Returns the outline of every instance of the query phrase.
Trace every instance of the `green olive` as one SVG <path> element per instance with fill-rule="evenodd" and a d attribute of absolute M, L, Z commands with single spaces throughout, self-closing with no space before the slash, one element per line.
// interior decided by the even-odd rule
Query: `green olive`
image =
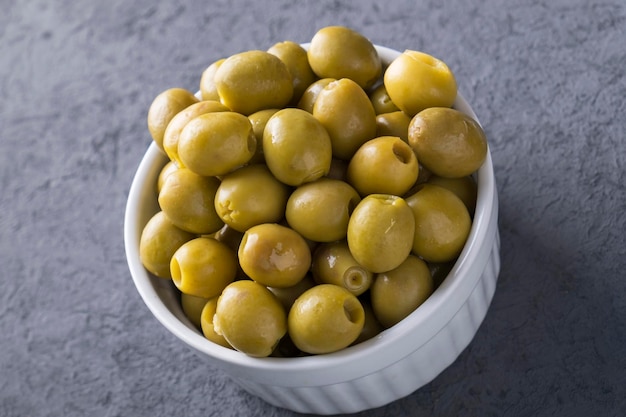
<path fill-rule="evenodd" d="M 444 188 L 426 183 L 415 193 L 405 199 L 414 214 L 415 222 L 415 232 L 412 252 L 427 261 L 440 263 L 454 260 L 461 252 L 469 234 L 471 226 L 471 219 L 465 204 L 452 192 Z"/>
<path fill-rule="evenodd" d="M 186 124 L 182 130 L 178 142 L 178 154 L 183 165 L 199 175 L 206 176 L 217 176 L 226 174 L 249 162 L 256 152 L 257 143 L 250 121 L 247 117 L 235 112 L 212 112 L 197 116 Z"/>
<path fill-rule="evenodd" d="M 285 309 L 285 311 L 289 311 L 294 302 L 302 293 L 316 285 L 316 283 L 310 274 L 307 274 L 304 278 L 294 285 L 289 287 L 267 287 L 279 300 Z"/>
<path fill-rule="evenodd" d="M 267 223 L 251 227 L 245 232 L 238 251 L 240 265 L 247 276 L 260 283 L 267 286 L 282 288 L 296 285 L 308 272 L 311 262 L 311 255 L 309 247 L 304 238 L 291 228 L 273 223 Z"/>
<path fill-rule="evenodd" d="M 469 176 L 454 178 L 446 178 L 434 175 L 431 175 L 428 179 L 428 183 L 446 188 L 454 193 L 462 200 L 468 209 L 470 215 L 473 215 L 475 209 L 477 197 L 477 184 L 473 177 Z"/>
<path fill-rule="evenodd" d="M 219 67 L 225 60 L 225 57 L 214 62 L 207 67 L 203 72 L 201 76 L 200 83 L 200 91 L 202 100 L 212 100 L 219 101 L 220 99 L 218 91 L 214 81 L 214 77 L 216 72 Z"/>
<path fill-rule="evenodd" d="M 290 101 L 293 94 L 293 87 L 292 78 L 286 65 L 276 56 L 264 51 L 253 50 L 235 54 L 227 58 L 219 67 L 214 76 L 214 81 L 222 103 L 233 111 L 248 115 L 263 109 L 276 108 L 284 108 Z"/>
<path fill-rule="evenodd" d="M 393 112 L 387 113 L 377 115 L 376 119 L 377 131 L 376 136 L 395 136 L 399 137 L 404 141 L 408 143 L 408 130 L 411 120 L 411 118 L 401 111 L 397 111 Z"/>
<path fill-rule="evenodd" d="M 391 62 L 384 74 L 384 84 L 390 97 L 397 107 L 405 112 L 411 117 L 423 110 L 430 107 L 450 107 L 454 104 L 457 94 L 457 84 L 453 73 L 443 61 L 425 53 L 417 51 L 407 50 Z"/>
<path fill-rule="evenodd" d="M 319 94 L 313 106 L 313 115 L 326 129 L 331 139 L 333 156 L 340 159 L 349 160 L 359 147 L 368 140 L 374 138 L 376 133 L 376 115 L 371 102 L 363 89 L 350 79 L 344 78 L 328 84 Z"/>
<path fill-rule="evenodd" d="M 205 302 L 200 314 L 200 327 L 205 337 L 209 340 L 221 346 L 231 349 L 234 349 L 223 336 L 215 331 L 215 328 L 213 323 L 217 307 L 217 302 L 220 297 L 213 297 Z"/>
<path fill-rule="evenodd" d="M 434 107 L 421 111 L 411 121 L 408 134 L 409 143 L 414 150 L 420 162 L 433 173 L 439 176 L 453 178 L 468 176 L 480 168 L 487 155 L 487 139 L 480 125 L 471 117 L 455 109 Z"/>
<path fill-rule="evenodd" d="M 360 201 L 359 195 L 355 189 L 347 183 L 342 181 L 328 178 L 321 178 L 319 180 L 301 185 L 289 196 L 286 207 L 285 216 L 289 225 L 307 239 L 318 242 L 329 242 L 338 240 L 346 237 L 349 218 L 354 208 Z"/>
<path fill-rule="evenodd" d="M 265 357 L 270 355 L 287 331 L 287 321 L 286 314 L 279 300 L 264 286 L 251 280 L 240 280 L 229 284 L 218 298 L 215 314 L 213 318 L 213 324 L 215 332 L 223 336 L 233 348 L 253 357 Z"/>
<path fill-rule="evenodd" d="M 348 163 L 348 161 L 343 160 L 336 158 L 332 158 L 330 169 L 326 177 L 339 180 L 346 182 Z"/>
<path fill-rule="evenodd" d="M 225 244 L 234 251 L 238 251 L 239 245 L 243 236 L 243 232 L 237 231 L 226 224 L 214 234 L 214 238 L 220 242 Z"/>
<path fill-rule="evenodd" d="M 350 250 L 356 261 L 370 271 L 375 273 L 388 271 L 400 265 L 410 253 L 414 241 L 415 221 L 412 210 L 403 199 L 397 196 L 382 194 L 371 194 L 362 199 L 353 212 L 348 225 L 347 239 Z"/>
<path fill-rule="evenodd" d="M 346 240 L 340 240 L 340 241 L 325 243 L 319 246 L 314 252 L 312 261 L 311 270 L 315 281 L 319 284 L 327 283 L 337 285 L 345 288 L 353 294 L 359 296 L 369 289 L 372 282 L 374 274 L 366 269 L 355 260 L 351 253 Z"/>
<path fill-rule="evenodd" d="M 406 317 L 424 302 L 432 293 L 434 289 L 433 280 L 426 262 L 411 254 L 400 266 L 388 272 L 377 274 L 371 289 L 371 301 L 374 312 L 378 320 L 384 327 L 388 328 L 396 324 Z"/>
<path fill-rule="evenodd" d="M 297 104 L 297 107 L 310 113 L 312 113 L 314 104 L 319 94 L 327 85 L 337 80 L 333 78 L 324 78 L 316 81 L 309 85 L 305 90 L 301 96 Z"/>
<path fill-rule="evenodd" d="M 348 78 L 354 81 L 364 89 L 371 87 L 380 77 L 382 73 L 382 64 L 377 51 L 371 41 L 361 34 L 353 29 L 341 26 L 328 26 L 317 31 L 311 39 L 308 54 L 310 64 L 314 72 L 321 78 Z"/>
<path fill-rule="evenodd" d="M 348 164 L 347 177 L 348 182 L 363 196 L 370 194 L 392 194 L 401 196 L 411 188 L 418 178 L 418 161 L 413 151 L 409 145 L 398 137 L 384 136 L 369 140 L 358 149 Z"/>
<path fill-rule="evenodd" d="M 268 121 L 279 109 L 264 109 L 266 110 L 261 110 L 250 115 L 248 117 L 252 125 L 253 131 L 257 140 L 256 150 L 254 155 L 249 162 L 248 164 L 265 163 L 262 144 L 263 140 L 263 135 L 266 125 Z"/>
<path fill-rule="evenodd" d="M 214 202 L 216 211 L 224 223 L 240 232 L 244 232 L 251 227 L 263 223 L 277 223 L 284 217 L 290 190 L 289 187 L 277 180 L 271 173 L 265 164 L 256 164 L 243 167 L 223 177 L 216 193 Z"/>
<path fill-rule="evenodd" d="M 266 51 L 280 58 L 284 62 L 292 77 L 293 85 L 293 95 L 290 103 L 295 106 L 308 86 L 317 80 L 316 74 L 312 70 L 308 60 L 307 51 L 301 45 L 291 41 L 283 41 L 275 44 Z"/>
<path fill-rule="evenodd" d="M 373 105 L 375 111 L 377 115 L 399 111 L 399 109 L 391 99 L 388 94 L 385 85 L 381 84 L 372 91 L 369 95 L 371 101 Z"/>
<path fill-rule="evenodd" d="M 214 177 L 205 177 L 198 175 L 186 168 L 181 168 L 169 174 L 165 180 L 158 198 L 159 205 L 168 218 L 178 227 L 189 232 L 197 234 L 208 234 L 213 233 L 220 229 L 224 223 L 217 214 L 214 205 L 214 200 L 220 181 Z"/>
<path fill-rule="evenodd" d="M 266 163 L 273 175 L 283 183 L 294 186 L 317 180 L 329 172 L 332 156 L 331 140 L 326 130 L 320 122 L 309 113 L 303 110 L 294 108 L 285 108 L 275 113 L 267 122 L 263 137 L 263 151 Z"/>
<path fill-rule="evenodd" d="M 429 262 L 428 264 L 431 274 L 433 278 L 434 287 L 437 288 L 447 277 L 451 271 L 454 266 L 455 262 L 451 260 L 450 262 L 438 263 Z"/>
<path fill-rule="evenodd" d="M 141 262 L 149 272 L 156 276 L 167 279 L 171 279 L 170 266 L 170 261 L 176 250 L 186 242 L 194 238 L 194 234 L 183 230 L 173 224 L 163 211 L 159 211 L 152 217 L 144 227 L 140 239 L 139 249 Z"/>
<path fill-rule="evenodd" d="M 362 305 L 364 310 L 364 325 L 362 330 L 357 339 L 353 343 L 353 345 L 366 341 L 375 337 L 385 329 L 380 323 L 376 317 L 372 307 L 371 306 L 371 302 L 367 299 L 360 299 Z"/>
<path fill-rule="evenodd" d="M 236 252 L 223 243 L 211 238 L 200 237 L 184 243 L 174 254 L 169 265 L 173 282 L 181 292 L 199 297 L 211 298 L 220 294 L 225 287 L 235 279 L 238 266 Z"/>
<path fill-rule="evenodd" d="M 163 138 L 167 126 L 174 116 L 189 106 L 199 101 L 192 92 L 181 88 L 172 88 L 162 92 L 156 96 L 149 108 L 147 119 L 148 128 L 152 138 L 159 148 L 164 151 L 163 144 Z"/>
<path fill-rule="evenodd" d="M 199 297 L 183 293 L 180 294 L 181 300 L 181 306 L 185 315 L 189 320 L 197 329 L 201 329 L 202 324 L 201 319 L 202 311 L 208 300 L 207 298 Z"/>
<path fill-rule="evenodd" d="M 166 128 L 163 138 L 163 147 L 170 160 L 175 161 L 179 166 L 183 166 L 178 154 L 178 143 L 181 132 L 188 122 L 199 115 L 212 112 L 216 112 L 231 111 L 218 101 L 201 101 L 191 105 L 174 116 Z"/>
<path fill-rule="evenodd" d="M 340 350 L 350 345 L 358 338 L 364 325 L 364 310 L 358 298 L 344 288 L 330 284 L 317 285 L 306 291 L 296 299 L 288 315 L 288 328 L 289 334 L 295 345 L 304 352 L 315 354 L 329 353 Z"/>
<path fill-rule="evenodd" d="M 178 165 L 173 161 L 170 161 L 166 163 L 166 164 L 161 170 L 159 173 L 157 180 L 157 196 L 161 190 L 165 181 L 165 180 L 170 173 L 178 169 Z"/>

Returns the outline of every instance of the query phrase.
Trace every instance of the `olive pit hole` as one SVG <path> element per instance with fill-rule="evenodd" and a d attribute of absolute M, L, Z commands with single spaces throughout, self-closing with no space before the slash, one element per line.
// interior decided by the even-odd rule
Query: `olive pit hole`
<path fill-rule="evenodd" d="M 413 150 L 406 146 L 404 142 L 399 142 L 393 144 L 392 150 L 397 160 L 404 164 L 410 163 L 411 159 Z"/>
<path fill-rule="evenodd" d="M 358 299 L 354 298 L 349 298 L 344 301 L 343 307 L 345 315 L 349 322 L 353 323 L 357 323 L 363 320 L 363 310 Z"/>

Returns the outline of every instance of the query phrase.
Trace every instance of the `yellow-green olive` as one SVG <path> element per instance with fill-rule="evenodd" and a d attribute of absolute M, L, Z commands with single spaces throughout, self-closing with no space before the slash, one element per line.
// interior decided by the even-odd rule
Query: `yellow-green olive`
<path fill-rule="evenodd" d="M 304 238 L 292 229 L 278 224 L 266 223 L 252 227 L 245 232 L 238 251 L 240 265 L 247 276 L 260 283 L 267 286 L 283 288 L 295 285 L 307 275 L 311 262 L 311 255 L 309 247 Z"/>
<path fill-rule="evenodd" d="M 307 87 L 301 96 L 297 104 L 297 107 L 310 113 L 312 113 L 314 104 L 320 92 L 330 83 L 337 80 L 334 78 L 323 78 L 314 82 Z"/>
<path fill-rule="evenodd" d="M 451 261 L 458 257 L 464 246 L 471 228 L 471 218 L 465 204 L 452 192 L 444 188 L 426 183 L 422 185 L 420 189 L 412 195 L 406 198 L 407 203 L 413 212 L 415 220 L 415 231 L 412 252 L 427 261 L 439 263 Z"/>
<path fill-rule="evenodd" d="M 302 293 L 316 285 L 316 283 L 310 274 L 307 274 L 304 278 L 294 285 L 289 287 L 267 287 L 278 299 L 281 303 L 285 309 L 285 311 L 289 311 L 294 302 Z"/>
<path fill-rule="evenodd" d="M 387 328 L 396 324 L 406 317 L 422 304 L 432 293 L 434 289 L 433 280 L 426 262 L 411 254 L 400 266 L 388 272 L 377 274 L 371 288 L 371 299 L 373 310 L 379 322 Z"/>
<path fill-rule="evenodd" d="M 140 258 L 144 267 L 151 273 L 156 276 L 167 279 L 171 279 L 170 266 L 171 258 L 178 248 L 191 239 L 195 238 L 195 234 L 185 231 L 174 225 L 164 212 L 159 211 L 152 217 L 144 227 L 141 234 L 139 248 Z"/>
<path fill-rule="evenodd" d="M 189 294 L 182 293 L 180 294 L 181 300 L 181 306 L 185 315 L 189 320 L 197 329 L 201 330 L 202 325 L 201 321 L 202 311 L 208 300 L 207 298 L 194 296 Z"/>
<path fill-rule="evenodd" d="M 232 110 L 245 115 L 249 115 L 262 109 L 275 108 L 284 108 L 290 101 L 293 94 L 293 85 L 291 76 L 286 65 L 276 56 L 264 51 L 252 50 L 235 54 L 227 58 L 218 68 L 213 78 L 222 103 Z"/>
<path fill-rule="evenodd" d="M 211 298 L 220 294 L 225 287 L 235 279 L 238 266 L 236 252 L 223 243 L 211 238 L 200 237 L 184 243 L 174 254 L 169 265 L 173 282 L 181 292 L 199 297 Z"/>
<path fill-rule="evenodd" d="M 385 85 L 381 84 L 372 91 L 369 95 L 370 99 L 372 102 L 375 111 L 377 115 L 399 111 L 399 109 L 391 99 L 388 94 Z"/>
<path fill-rule="evenodd" d="M 404 141 L 408 143 L 408 130 L 411 120 L 411 118 L 401 111 L 394 111 L 396 112 L 385 113 L 377 115 L 376 119 L 377 131 L 377 136 L 395 136 L 399 137 Z"/>
<path fill-rule="evenodd" d="M 248 116 L 252 126 L 254 134 L 257 140 L 257 144 L 255 153 L 249 162 L 249 164 L 265 163 L 262 144 L 263 142 L 263 135 L 266 125 L 268 121 L 279 109 L 265 109 L 254 113 Z"/>
<path fill-rule="evenodd" d="M 364 310 L 364 325 L 362 330 L 357 339 L 353 343 L 353 345 L 360 343 L 373 338 L 383 331 L 385 329 L 380 323 L 376 317 L 372 308 L 370 300 L 367 298 L 360 298 L 360 300 Z"/>
<path fill-rule="evenodd" d="M 223 222 L 239 232 L 244 232 L 251 227 L 263 223 L 276 223 L 283 219 L 289 195 L 290 188 L 275 178 L 265 164 L 256 164 L 243 167 L 223 177 L 215 196 L 215 209 Z"/>
<path fill-rule="evenodd" d="M 165 181 L 165 180 L 170 173 L 178 169 L 178 165 L 173 161 L 168 161 L 165 166 L 161 169 L 157 178 L 157 196 L 161 190 Z"/>
<path fill-rule="evenodd" d="M 325 243 L 317 247 L 313 254 L 311 270 L 314 280 L 319 284 L 327 283 L 337 285 L 345 288 L 353 294 L 359 296 L 369 289 L 372 282 L 374 274 L 357 262 L 352 255 L 349 248 L 346 239 L 338 241 Z"/>
<path fill-rule="evenodd" d="M 187 107 L 199 101 L 192 92 L 181 88 L 172 88 L 159 93 L 150 105 L 147 117 L 147 123 L 149 131 L 153 140 L 160 149 L 164 151 L 163 146 L 163 138 L 167 126 L 174 116 Z"/>
<path fill-rule="evenodd" d="M 331 140 L 333 156 L 340 159 L 349 160 L 359 147 L 368 140 L 374 138 L 376 133 L 376 116 L 372 104 L 364 90 L 352 80 L 343 78 L 328 84 L 319 94 L 313 106 L 313 115 L 327 130 Z"/>
<path fill-rule="evenodd" d="M 390 97 L 397 107 L 405 112 L 411 117 L 423 110 L 430 107 L 450 107 L 454 104 L 457 93 L 457 85 L 454 75 L 445 62 L 430 55 L 419 51 L 407 50 L 391 62 L 384 74 L 384 84 Z"/>
<path fill-rule="evenodd" d="M 428 179 L 428 183 L 446 188 L 454 193 L 462 200 L 468 209 L 470 215 L 473 215 L 475 209 L 477 197 L 477 184 L 473 177 L 469 176 L 454 178 L 446 178 L 434 175 L 431 175 Z"/>
<path fill-rule="evenodd" d="M 184 166 L 178 155 L 178 143 L 180 135 L 183 129 L 189 121 L 202 114 L 213 112 L 219 112 L 228 111 L 230 110 L 218 101 L 200 101 L 189 106 L 174 116 L 166 128 L 163 138 L 163 147 L 170 160 L 175 161 L 180 166 Z"/>
<path fill-rule="evenodd" d="M 320 354 L 334 352 L 349 346 L 357 339 L 364 325 L 364 311 L 359 299 L 343 287 L 330 284 L 317 285 L 306 291 L 296 299 L 288 315 L 288 331 L 293 342 L 301 351 L 313 354 Z"/>
<path fill-rule="evenodd" d="M 178 154 L 183 165 L 199 175 L 206 176 L 217 176 L 226 174 L 247 163 L 255 155 L 257 143 L 250 121 L 247 117 L 235 112 L 212 112 L 197 116 L 186 124 L 182 130 L 178 142 Z"/>
<path fill-rule="evenodd" d="M 215 332 L 223 336 L 233 348 L 253 357 L 265 357 L 270 355 L 287 331 L 287 320 L 286 313 L 278 299 L 264 286 L 251 280 L 240 280 L 229 284 L 218 298 L 215 314 L 213 318 L 213 324 Z"/>
<path fill-rule="evenodd" d="M 486 158 L 488 145 L 485 134 L 480 125 L 471 117 L 455 109 L 436 107 L 423 110 L 411 120 L 408 135 L 410 144 L 422 164 L 433 173 L 441 177 L 456 178 L 470 175 L 480 167 Z"/>
<path fill-rule="evenodd" d="M 223 59 L 219 59 L 208 66 L 203 72 L 201 76 L 200 83 L 200 91 L 202 100 L 212 100 L 219 101 L 220 99 L 218 91 L 214 81 L 214 77 L 216 72 L 219 67 L 225 60 L 225 58 L 221 58 Z"/>
<path fill-rule="evenodd" d="M 392 194 L 401 196 L 411 188 L 418 178 L 418 161 L 413 151 L 409 145 L 398 137 L 388 136 L 382 136 L 368 141 L 359 148 L 349 162 L 347 173 L 347 181 L 363 196 L 370 194 Z"/>
<path fill-rule="evenodd" d="M 353 212 L 348 225 L 347 239 L 350 250 L 356 261 L 370 271 L 375 273 L 388 271 L 395 268 L 401 264 L 409 254 L 413 245 L 415 226 L 415 220 L 412 210 L 401 197 L 384 194 L 371 194 L 362 199 Z"/>
<path fill-rule="evenodd" d="M 285 64 L 291 75 L 293 83 L 293 95 L 290 103 L 295 106 L 308 86 L 317 80 L 317 76 L 312 70 L 308 60 L 307 52 L 300 44 L 290 41 L 283 41 L 275 44 L 267 50 L 268 52 L 280 58 Z"/>
<path fill-rule="evenodd" d="M 377 51 L 372 42 L 360 33 L 350 28 L 342 26 L 328 26 L 317 31 L 312 38 L 308 51 L 309 62 L 314 72 L 321 78 L 348 78 L 354 81 L 364 89 L 371 87 L 380 77 L 382 73 L 382 64 Z"/>
<path fill-rule="evenodd" d="M 347 183 L 342 181 L 328 178 L 321 178 L 319 180 L 301 185 L 291 193 L 287 201 L 285 216 L 289 225 L 307 239 L 318 242 L 329 242 L 338 240 L 346 237 L 349 218 L 354 208 L 360 201 L 359 195 L 355 189 Z"/>
<path fill-rule="evenodd" d="M 263 151 L 266 163 L 273 175 L 283 183 L 294 186 L 317 180 L 329 172 L 332 156 L 332 149 L 331 140 L 324 126 L 314 117 L 309 113 L 303 110 L 294 108 L 285 108 L 275 113 L 267 122 L 263 137 Z"/>
<path fill-rule="evenodd" d="M 211 234 L 220 229 L 224 223 L 217 214 L 214 205 L 215 196 L 220 182 L 216 177 L 206 177 L 198 175 L 186 168 L 180 168 L 167 175 L 158 198 L 159 205 L 170 221 L 180 228 L 189 232 L 197 234 Z"/>
<path fill-rule="evenodd" d="M 217 307 L 217 302 L 220 297 L 213 297 L 205 302 L 200 315 L 200 327 L 205 337 L 209 340 L 221 346 L 231 349 L 233 348 L 224 337 L 223 335 L 217 333 L 213 323 Z"/>

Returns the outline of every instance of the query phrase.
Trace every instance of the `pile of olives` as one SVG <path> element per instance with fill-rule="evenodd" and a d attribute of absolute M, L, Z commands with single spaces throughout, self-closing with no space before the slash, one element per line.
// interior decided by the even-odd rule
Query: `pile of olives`
<path fill-rule="evenodd" d="M 402 320 L 422 304 L 446 276 L 464 246 L 470 231 L 476 200 L 476 184 L 472 176 L 486 158 L 487 142 L 479 123 L 452 107 L 458 92 L 454 75 L 444 62 L 425 53 L 408 50 L 384 66 L 375 47 L 366 37 L 348 27 L 330 26 L 316 32 L 307 48 L 290 41 L 277 43 L 265 51 L 251 49 L 214 62 L 202 73 L 198 95 L 181 88 L 168 89 L 157 96 L 149 108 L 147 122 L 153 141 L 170 159 L 160 173 L 156 188 L 160 210 L 147 222 L 140 240 L 140 257 L 145 268 L 155 276 L 171 280 L 180 293 L 183 312 L 210 341 L 255 357 L 275 356 L 288 357 L 334 352 L 371 338 Z"/>

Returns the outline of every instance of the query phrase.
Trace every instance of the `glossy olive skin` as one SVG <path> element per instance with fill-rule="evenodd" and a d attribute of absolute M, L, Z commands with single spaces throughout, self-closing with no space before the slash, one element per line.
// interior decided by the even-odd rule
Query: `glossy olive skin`
<path fill-rule="evenodd" d="M 374 138 L 376 131 L 376 116 L 373 106 L 366 93 L 352 80 L 344 78 L 328 84 L 319 94 L 313 106 L 313 115 L 326 128 L 331 139 L 333 156 L 340 159 L 349 160 L 359 147 L 368 140 Z"/>
<path fill-rule="evenodd" d="M 248 116 L 251 123 L 254 134 L 257 140 L 257 144 L 255 153 L 248 163 L 251 164 L 256 164 L 265 163 L 262 142 L 263 144 L 263 134 L 268 120 L 280 109 L 263 109 Z"/>
<path fill-rule="evenodd" d="M 297 107 L 310 113 L 313 113 L 313 107 L 316 100 L 320 93 L 327 85 L 336 80 L 335 78 L 323 78 L 314 82 L 307 87 L 301 96 L 297 104 Z"/>
<path fill-rule="evenodd" d="M 464 246 L 471 228 L 471 218 L 465 204 L 452 192 L 447 189 L 426 183 L 417 192 L 405 199 L 415 216 L 415 231 L 412 252 L 428 262 L 442 263 L 451 261 L 457 258 Z"/>
<path fill-rule="evenodd" d="M 372 91 L 369 95 L 371 101 L 373 105 L 375 111 L 377 115 L 394 112 L 400 111 L 400 110 L 391 99 L 388 94 L 385 85 L 381 84 Z"/>
<path fill-rule="evenodd" d="M 353 294 L 359 296 L 369 289 L 374 278 L 374 274 L 365 268 L 356 261 L 351 253 L 346 240 L 332 242 L 328 242 L 317 247 L 313 255 L 311 270 L 314 280 L 319 284 L 333 284 L 345 288 Z"/>
<path fill-rule="evenodd" d="M 316 81 L 318 78 L 311 68 L 308 59 L 307 51 L 299 44 L 291 41 L 283 41 L 275 44 L 266 51 L 276 56 L 284 62 L 291 75 L 293 84 L 293 93 L 290 104 L 296 106 L 302 95 L 309 85 Z"/>
<path fill-rule="evenodd" d="M 278 299 L 284 307 L 285 311 L 289 311 L 295 300 L 303 293 L 317 284 L 309 273 L 304 278 L 294 285 L 289 287 L 279 288 L 281 287 L 267 287 Z"/>
<path fill-rule="evenodd" d="M 391 62 L 384 74 L 384 84 L 390 97 L 397 107 L 406 113 L 411 117 L 423 110 L 430 107 L 451 107 L 454 103 L 457 93 L 457 85 L 454 75 L 445 62 L 432 56 L 419 51 L 406 50 L 398 57 Z"/>
<path fill-rule="evenodd" d="M 240 280 L 232 283 L 227 286 L 217 300 L 216 312 L 213 318 L 213 324 L 215 332 L 222 335 L 234 349 L 254 357 L 265 357 L 270 355 L 287 331 L 287 319 L 286 314 L 280 302 L 265 286 L 250 280 Z"/>
<path fill-rule="evenodd" d="M 464 202 L 470 214 L 473 215 L 476 206 L 477 196 L 477 185 L 475 180 L 471 176 L 467 176 L 458 178 L 447 178 L 431 175 L 428 179 L 428 183 L 445 188 L 451 191 Z"/>
<path fill-rule="evenodd" d="M 283 288 L 295 285 L 307 275 L 311 262 L 311 253 L 308 245 L 304 238 L 292 229 L 288 227 L 272 223 L 267 223 L 251 227 L 245 232 L 238 251 L 240 266 L 247 275 L 254 280 L 264 285 L 274 287 Z"/>
<path fill-rule="evenodd" d="M 193 104 L 176 114 L 167 126 L 163 138 L 163 148 L 170 160 L 175 161 L 180 166 L 184 166 L 178 155 L 178 143 L 181 132 L 188 122 L 199 115 L 212 112 L 216 112 L 231 111 L 220 102 L 211 100 L 212 101 L 202 101 Z"/>
<path fill-rule="evenodd" d="M 250 121 L 246 116 L 233 112 L 211 112 L 197 116 L 186 124 L 180 134 L 178 141 L 178 155 L 183 165 L 199 175 L 206 176 L 218 176 L 226 174 L 239 167 L 249 162 L 256 152 L 257 142 Z"/>
<path fill-rule="evenodd" d="M 225 287 L 235 279 L 238 268 L 236 252 L 223 243 L 211 238 L 200 237 L 184 243 L 173 255 L 170 264 L 172 279 L 177 288 L 183 293 L 205 298 L 211 298 L 219 295 Z"/>
<path fill-rule="evenodd" d="M 156 276 L 167 279 L 171 279 L 170 266 L 171 258 L 178 248 L 191 239 L 195 238 L 194 234 L 183 230 L 173 224 L 163 211 L 159 211 L 152 217 L 144 227 L 140 239 L 139 249 L 141 262 L 147 270 Z"/>
<path fill-rule="evenodd" d="M 361 198 L 355 189 L 347 183 L 342 181 L 328 178 L 321 178 L 319 180 L 301 185 L 290 194 L 286 205 L 285 216 L 289 225 L 307 239 L 318 242 L 329 242 L 338 240 L 346 237 L 349 218 L 354 208 L 360 202 Z"/>
<path fill-rule="evenodd" d="M 274 108 L 284 108 L 290 101 L 293 94 L 293 87 L 292 78 L 286 65 L 276 56 L 264 51 L 252 50 L 231 55 L 221 64 L 213 77 L 221 102 L 233 111 L 248 115 L 263 109 Z"/>
<path fill-rule="evenodd" d="M 225 57 L 214 62 L 207 67 L 203 72 L 201 76 L 200 83 L 200 92 L 202 100 L 210 100 L 219 101 L 220 99 L 218 91 L 214 81 L 214 77 L 216 72 L 219 67 L 225 60 Z"/>
<path fill-rule="evenodd" d="M 455 109 L 436 107 L 423 110 L 411 120 L 408 133 L 409 143 L 414 150 L 420 162 L 433 173 L 441 177 L 456 178 L 467 176 L 478 170 L 486 158 L 488 146 L 486 137 L 482 128 L 473 118 Z"/>
<path fill-rule="evenodd" d="M 374 273 L 383 272 L 393 269 L 400 265 L 410 253 L 413 244 L 415 227 L 415 219 L 411 210 L 404 199 L 395 195 L 372 194 L 362 199 L 353 212 L 348 225 L 347 239 L 350 251 L 358 263 Z"/>
<path fill-rule="evenodd" d="M 251 227 L 263 223 L 277 223 L 284 217 L 286 207 L 290 192 L 290 188 L 275 178 L 265 164 L 256 164 L 243 167 L 223 177 L 216 193 L 214 202 L 216 211 L 224 223 L 240 232 L 244 232 Z"/>
<path fill-rule="evenodd" d="M 319 179 L 329 172 L 332 156 L 332 147 L 331 140 L 324 126 L 314 117 L 309 113 L 303 110 L 294 108 L 285 108 L 275 113 L 267 122 L 263 136 L 263 152 L 267 166 L 275 177 L 282 182 L 288 185 L 296 186 Z"/>
<path fill-rule="evenodd" d="M 288 331 L 293 342 L 301 351 L 313 354 L 320 354 L 334 352 L 349 346 L 357 339 L 364 325 L 364 310 L 358 298 L 344 288 L 330 284 L 323 284 L 312 287 L 297 298 L 288 314 Z"/>
<path fill-rule="evenodd" d="M 153 140 L 160 149 L 164 151 L 163 144 L 163 138 L 167 126 L 174 116 L 187 107 L 199 101 L 192 92 L 181 88 L 172 88 L 162 92 L 155 97 L 148 110 L 147 121 L 148 129 Z"/>
<path fill-rule="evenodd" d="M 205 302 L 199 316 L 200 322 L 200 328 L 204 336 L 209 340 L 217 344 L 226 348 L 233 349 L 233 348 L 224 337 L 223 335 L 216 333 L 213 321 L 216 313 L 218 297 L 213 297 Z"/>
<path fill-rule="evenodd" d="M 166 163 L 166 164 L 161 170 L 157 178 L 157 196 L 161 190 L 165 181 L 165 180 L 170 173 L 178 169 L 178 165 L 173 161 L 170 161 Z"/>
<path fill-rule="evenodd" d="M 168 175 L 158 196 L 159 205 L 170 221 L 180 228 L 189 232 L 197 234 L 211 234 L 220 229 L 224 224 L 215 210 L 214 201 L 220 181 L 213 177 L 205 177 L 198 175 L 186 168 L 180 168 Z"/>
<path fill-rule="evenodd" d="M 201 330 L 201 319 L 202 311 L 208 300 L 207 298 L 199 297 L 183 293 L 180 293 L 181 302 L 181 306 L 185 315 L 189 320 L 197 329 Z"/>
<path fill-rule="evenodd" d="M 382 73 L 382 64 L 374 45 L 364 36 L 353 29 L 341 26 L 328 26 L 317 31 L 312 38 L 308 51 L 308 58 L 313 71 L 321 78 L 348 78 L 354 81 L 364 89 L 371 87 L 380 77 Z"/>
<path fill-rule="evenodd" d="M 377 115 L 376 120 L 377 131 L 376 136 L 395 136 L 399 137 L 404 141 L 408 143 L 408 130 L 411 120 L 411 118 L 402 111 L 394 111 L 396 112 L 385 113 Z"/>
<path fill-rule="evenodd" d="M 371 302 L 375 316 L 384 327 L 388 328 L 396 324 L 406 317 L 424 302 L 432 293 L 434 289 L 433 280 L 427 263 L 411 254 L 402 264 L 393 270 L 376 275 L 374 282 L 371 288 Z"/>
<path fill-rule="evenodd" d="M 419 168 L 417 159 L 411 147 L 398 137 L 388 136 L 382 136 L 368 141 L 359 148 L 349 162 L 347 173 L 347 180 L 362 196 L 373 194 L 392 194 L 400 196 L 407 192 L 417 180 Z"/>

